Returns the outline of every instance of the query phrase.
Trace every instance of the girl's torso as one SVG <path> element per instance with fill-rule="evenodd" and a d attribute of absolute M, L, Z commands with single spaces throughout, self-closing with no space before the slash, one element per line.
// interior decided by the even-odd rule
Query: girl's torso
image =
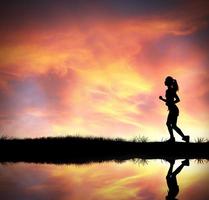
<path fill-rule="evenodd" d="M 171 111 L 178 113 L 179 112 L 178 108 L 175 103 L 175 99 L 176 93 L 172 88 L 170 88 L 166 90 L 166 95 L 165 93 L 166 99 L 166 105 L 168 106 L 168 110 Z"/>

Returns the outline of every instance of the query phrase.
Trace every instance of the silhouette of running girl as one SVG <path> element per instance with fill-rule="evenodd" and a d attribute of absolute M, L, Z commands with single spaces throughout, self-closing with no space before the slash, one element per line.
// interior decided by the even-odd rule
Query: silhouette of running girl
<path fill-rule="evenodd" d="M 166 197 L 166 200 L 179 200 L 175 198 L 178 194 L 179 192 L 179 187 L 178 185 L 176 176 L 179 174 L 184 167 L 185 166 L 189 166 L 189 160 L 187 159 L 181 162 L 183 163 L 174 171 L 173 172 L 173 167 L 175 163 L 175 160 L 166 160 L 170 163 L 170 167 L 167 174 L 166 178 L 167 184 L 169 191 L 168 189 L 168 193 Z"/>
<path fill-rule="evenodd" d="M 167 78 L 166 76 L 165 82 L 164 82 L 168 89 L 166 91 L 165 98 L 164 98 L 161 96 L 159 96 L 159 99 L 165 102 L 167 106 L 169 111 L 166 124 L 167 125 L 170 136 L 170 139 L 166 141 L 169 142 L 175 142 L 175 138 L 173 134 L 173 130 L 174 130 L 183 138 L 181 139 L 188 143 L 190 138 L 188 137 L 190 136 L 185 136 L 181 130 L 177 125 L 177 119 L 179 114 L 179 110 L 177 106 L 176 107 L 176 103 L 180 102 L 180 100 L 177 94 L 177 92 L 179 88 L 176 80 L 174 79 L 170 76 L 168 76 Z"/>

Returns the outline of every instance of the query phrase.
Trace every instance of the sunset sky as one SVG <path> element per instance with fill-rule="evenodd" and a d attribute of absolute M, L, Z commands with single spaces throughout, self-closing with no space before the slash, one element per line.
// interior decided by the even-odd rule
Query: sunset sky
<path fill-rule="evenodd" d="M 169 136 L 165 123 L 168 112 L 166 106 L 157 98 L 165 93 L 164 79 L 168 74 L 177 79 L 180 89 L 178 93 L 181 101 L 178 105 L 180 110 L 179 125 L 185 133 L 190 135 L 193 141 L 199 137 L 209 138 L 208 130 L 209 126 L 209 27 L 209 3 L 201 0 L 169 0 L 165 1 L 125 0 L 88 0 L 59 0 L 3 0 L 0 9 L 0 135 L 16 137 L 32 137 L 66 135 L 118 137 L 130 139 L 138 135 L 145 136 L 152 140 L 161 140 Z"/>

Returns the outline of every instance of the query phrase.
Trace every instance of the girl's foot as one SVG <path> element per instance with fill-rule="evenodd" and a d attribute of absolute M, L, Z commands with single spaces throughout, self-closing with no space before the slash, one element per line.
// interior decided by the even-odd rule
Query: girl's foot
<path fill-rule="evenodd" d="M 189 166 L 190 164 L 188 159 L 184 159 L 186 160 L 182 161 L 182 164 L 186 166 Z"/>
<path fill-rule="evenodd" d="M 171 143 L 175 142 L 175 138 L 173 137 L 172 137 L 168 140 L 164 142 Z"/>
<path fill-rule="evenodd" d="M 189 143 L 190 137 L 191 136 L 183 136 L 182 139 L 183 140 L 187 143 Z"/>

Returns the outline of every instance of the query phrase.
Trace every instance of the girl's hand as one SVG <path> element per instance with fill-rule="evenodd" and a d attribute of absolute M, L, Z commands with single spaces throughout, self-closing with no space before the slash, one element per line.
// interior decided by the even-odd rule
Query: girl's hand
<path fill-rule="evenodd" d="M 158 97 L 160 98 L 158 99 L 163 100 L 163 97 L 161 96 Z"/>

